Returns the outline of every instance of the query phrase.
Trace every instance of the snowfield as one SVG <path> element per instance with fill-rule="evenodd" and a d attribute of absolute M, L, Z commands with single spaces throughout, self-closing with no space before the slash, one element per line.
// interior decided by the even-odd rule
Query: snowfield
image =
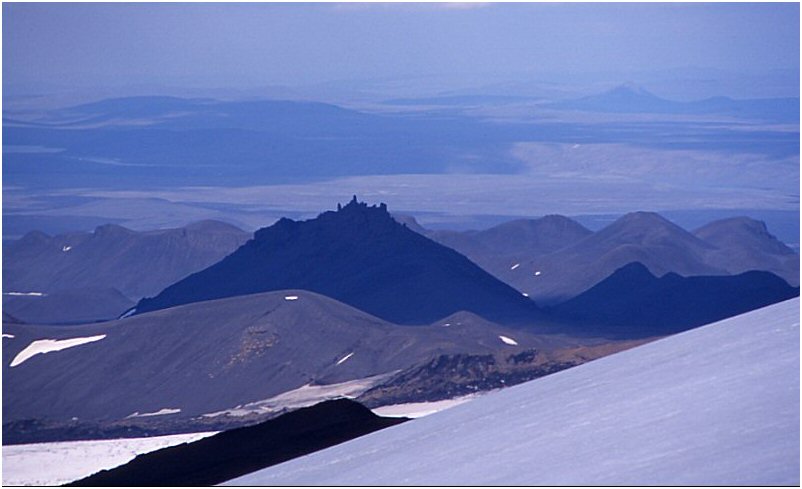
<path fill-rule="evenodd" d="M 486 395 L 485 394 L 472 394 L 451 399 L 437 401 L 399 404 L 381 406 L 373 409 L 371 411 L 380 416 L 389 417 L 398 417 L 417 418 L 433 414 L 467 402 L 481 395 Z"/>
<path fill-rule="evenodd" d="M 14 367 L 19 365 L 37 354 L 41 354 L 59 351 L 84 344 L 98 341 L 103 339 L 107 336 L 104 334 L 95 336 L 65 339 L 61 340 L 49 339 L 35 340 L 24 349 L 18 353 L 8 366 Z"/>
<path fill-rule="evenodd" d="M 236 417 L 275 412 L 287 409 L 294 409 L 311 406 L 329 399 L 343 398 L 355 398 L 374 386 L 391 377 L 395 372 L 334 384 L 324 385 L 305 385 L 299 388 L 278 395 L 271 398 L 242 405 L 230 409 L 202 415 L 206 417 L 229 416 Z"/>
<path fill-rule="evenodd" d="M 192 442 L 212 435 L 217 432 L 196 433 L 140 438 L 43 443 L 3 446 L 2 451 L 3 466 L 2 481 L 4 486 L 58 486 L 85 477 L 105 469 L 114 468 L 130 461 L 138 455 L 175 445 Z"/>
<path fill-rule="evenodd" d="M 800 480 L 800 365 L 799 298 L 657 341 L 536 380 L 481 397 L 467 403 L 227 482 L 231 485 L 798 485 Z"/>

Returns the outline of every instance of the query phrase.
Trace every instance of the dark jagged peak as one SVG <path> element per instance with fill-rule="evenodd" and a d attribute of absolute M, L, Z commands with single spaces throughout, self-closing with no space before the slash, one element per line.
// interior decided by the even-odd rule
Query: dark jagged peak
<path fill-rule="evenodd" d="M 257 230 L 255 234 L 255 241 L 262 243 L 277 243 L 297 232 L 313 232 L 320 237 L 326 234 L 335 234 L 339 237 L 346 240 L 366 235 L 386 234 L 392 232 L 397 232 L 404 227 L 393 219 L 387 210 L 386 204 L 371 205 L 358 201 L 355 195 L 345 206 L 338 203 L 336 211 L 327 211 L 320 214 L 314 219 L 303 221 L 296 221 L 284 217 L 278 220 L 274 225 Z"/>
<path fill-rule="evenodd" d="M 365 219 L 392 220 L 385 203 L 381 203 L 377 205 L 369 205 L 365 202 L 359 202 L 356 195 L 354 195 L 351 200 L 344 206 L 338 203 L 336 214 L 340 216 L 358 216 Z M 327 212 L 318 217 L 322 217 L 332 212 Z"/>
<path fill-rule="evenodd" d="M 495 321 L 530 323 L 539 310 L 534 303 L 509 286 L 501 282 L 455 251 L 445 247 L 409 229 L 392 218 L 385 204 L 369 205 L 354 198 L 345 205 L 306 221 L 280 220 L 271 226 L 257 231 L 254 238 L 220 262 L 169 287 L 153 298 L 142 300 L 136 309 L 137 314 L 194 302 L 283 289 L 302 289 L 320 293 L 392 322 L 408 324 L 426 324 L 461 310 L 471 311 Z"/>

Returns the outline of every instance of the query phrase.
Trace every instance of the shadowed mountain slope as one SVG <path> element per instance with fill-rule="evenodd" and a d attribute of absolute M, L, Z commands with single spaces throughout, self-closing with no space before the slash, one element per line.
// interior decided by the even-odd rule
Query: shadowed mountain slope
<path fill-rule="evenodd" d="M 790 286 L 780 278 L 768 272 L 753 271 L 733 276 L 705 276 L 683 277 L 672 272 L 657 278 L 641 263 L 631 263 L 619 269 L 609 277 L 585 292 L 553 309 L 558 316 L 578 320 L 587 324 L 584 334 L 599 334 L 610 337 L 623 337 L 632 338 L 658 336 L 672 334 L 746 312 L 798 296 L 800 290 Z"/>
<path fill-rule="evenodd" d="M 764 223 L 747 217 L 738 217 L 715 221 L 695 230 L 693 234 L 708 243 L 713 245 L 717 248 L 707 254 L 708 263 L 734 274 L 752 270 L 763 270 L 771 272 L 783 278 L 790 284 L 795 286 L 799 286 L 799 255 L 771 234 Z"/>
<path fill-rule="evenodd" d="M 35 295 L 22 295 L 18 296 L 8 295 L 3 295 L 3 309 L 26 323 L 41 324 L 73 324 L 114 319 L 134 305 L 132 301 L 113 288 L 87 287 L 50 292 L 41 296 Z"/>
<path fill-rule="evenodd" d="M 448 231 L 424 231 L 428 237 L 463 254 L 498 277 L 517 263 L 559 250 L 584 238 L 593 233 L 578 223 L 566 217 L 557 215 L 550 215 L 537 219 L 519 219 L 503 223 L 485 230 L 460 232 Z"/>
<path fill-rule="evenodd" d="M 281 289 L 304 289 L 320 293 L 392 322 L 404 324 L 429 323 L 461 310 L 471 311 L 493 321 L 530 324 L 541 316 L 535 304 L 458 253 L 412 231 L 392 218 L 384 205 L 370 207 L 355 198 L 340 210 L 326 212 L 311 220 L 297 222 L 285 218 L 256 232 L 254 238 L 220 262 L 169 287 L 155 297 L 142 300 L 136 307 L 136 314 L 194 302 Z"/>
<path fill-rule="evenodd" d="M 14 401 L 3 403 L 3 422 L 31 419 L 71 420 L 119 420 L 136 413 L 157 413 L 165 409 L 174 411 L 150 419 L 186 418 L 215 412 L 266 399 L 309 384 L 334 384 L 400 370 L 442 354 L 503 352 L 514 354 L 526 349 L 553 350 L 548 339 L 526 332 L 465 317 L 451 325 L 400 327 L 323 296 L 306 291 L 290 290 L 195 303 L 99 324 L 66 327 L 4 324 L 4 332 L 15 336 L 3 342 L 3 396 Z M 37 340 L 62 340 L 103 336 L 95 341 L 32 356 L 19 363 L 19 356 Z M 504 343 L 501 335 L 515 339 L 517 346 Z"/>

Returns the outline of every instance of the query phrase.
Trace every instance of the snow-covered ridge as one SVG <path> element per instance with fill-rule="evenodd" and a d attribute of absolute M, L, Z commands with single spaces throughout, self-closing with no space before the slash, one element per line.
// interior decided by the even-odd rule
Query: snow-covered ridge
<path fill-rule="evenodd" d="M 94 336 L 58 340 L 50 339 L 35 340 L 24 349 L 17 354 L 11 362 L 9 366 L 14 367 L 19 365 L 37 354 L 42 354 L 59 351 L 84 344 L 98 341 L 103 339 L 107 336 L 103 334 Z"/>
<path fill-rule="evenodd" d="M 799 485 L 800 367 L 799 302 L 797 298 L 654 342 L 536 380 L 481 397 L 467 403 L 227 482 L 232 485 L 717 485 Z"/>

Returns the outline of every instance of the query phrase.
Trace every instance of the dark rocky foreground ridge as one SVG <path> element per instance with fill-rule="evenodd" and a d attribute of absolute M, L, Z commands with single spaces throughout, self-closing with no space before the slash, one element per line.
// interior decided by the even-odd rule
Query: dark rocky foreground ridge
<path fill-rule="evenodd" d="M 386 320 L 401 324 L 426 324 L 459 311 L 470 311 L 496 322 L 532 324 L 540 317 L 540 310 L 531 300 L 489 274 L 460 254 L 409 229 L 392 218 L 384 205 L 372 206 L 358 202 L 355 197 L 347 206 L 320 215 L 315 219 L 297 222 L 286 218 L 256 232 L 254 238 L 223 260 L 170 286 L 155 297 L 141 300 L 134 309 L 138 314 L 190 303 L 274 290 L 303 289 L 323 294 Z"/>
<path fill-rule="evenodd" d="M 225 431 L 204 439 L 140 455 L 130 462 L 114 469 L 106 470 L 66 485 L 68 486 L 207 486 L 221 483 L 239 476 L 323 449 L 375 431 L 402 423 L 408 419 L 379 417 L 358 403 L 345 399 L 321 402 L 314 406 L 300 409 L 256 425 Z"/>

